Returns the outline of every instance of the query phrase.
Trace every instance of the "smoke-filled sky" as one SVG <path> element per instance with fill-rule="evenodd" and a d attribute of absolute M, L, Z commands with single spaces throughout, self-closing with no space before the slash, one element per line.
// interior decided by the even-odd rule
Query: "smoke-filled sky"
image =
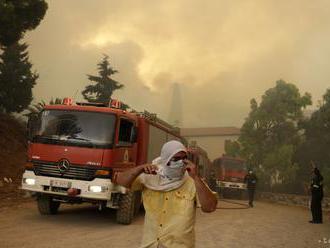
<path fill-rule="evenodd" d="M 82 0 L 48 0 L 49 8 L 43 21 L 37 29 L 26 34 L 25 40 L 29 45 L 30 59 L 40 77 L 34 89 L 35 101 L 46 100 L 57 97 L 75 96 L 76 101 L 82 100 L 81 92 L 88 83 L 86 74 L 97 74 L 96 66 L 104 54 L 109 55 L 112 66 L 120 72 L 113 77 L 125 85 L 125 89 L 115 92 L 114 97 L 123 100 L 137 110 L 147 110 L 158 113 L 161 118 L 171 121 L 181 116 L 180 125 L 185 127 L 240 126 L 248 114 L 250 98 L 258 98 L 279 79 L 296 84 L 302 93 L 311 92 L 315 104 L 330 85 L 330 1 L 326 0 L 282 0 L 212 0 L 207 1 L 181 0 L 153 1 L 149 0 L 127 1 L 100 0 L 96 1 Z M 180 92 L 173 93 L 174 88 Z"/>

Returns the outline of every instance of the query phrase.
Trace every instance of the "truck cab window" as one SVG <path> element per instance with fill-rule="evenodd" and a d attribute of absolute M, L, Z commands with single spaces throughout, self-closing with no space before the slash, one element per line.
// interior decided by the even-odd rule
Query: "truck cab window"
<path fill-rule="evenodd" d="M 120 121 L 119 134 L 119 139 L 118 141 L 119 145 L 131 145 L 131 141 L 132 133 L 134 125 L 131 121 L 125 119 L 121 119 Z"/>

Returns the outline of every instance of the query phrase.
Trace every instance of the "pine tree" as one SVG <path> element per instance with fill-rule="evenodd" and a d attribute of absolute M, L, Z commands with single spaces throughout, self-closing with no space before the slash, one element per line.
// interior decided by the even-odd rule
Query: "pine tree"
<path fill-rule="evenodd" d="M 104 55 L 103 59 L 98 65 L 98 76 L 88 75 L 88 80 L 95 85 L 90 85 L 86 86 L 82 93 L 83 97 L 89 102 L 95 102 L 107 104 L 110 100 L 114 91 L 120 89 L 124 87 L 124 86 L 110 77 L 119 71 L 113 69 L 110 64 L 108 55 Z"/>
<path fill-rule="evenodd" d="M 9 46 L 14 44 L 24 37 L 26 31 L 35 29 L 39 25 L 45 14 L 49 5 L 43 0 L 1 0 L 0 3 L 0 44 L 3 46 Z"/>
<path fill-rule="evenodd" d="M 29 61 L 28 53 L 26 50 L 28 46 L 25 44 L 14 43 L 13 45 L 3 47 L 3 52 L 0 56 L 0 111 L 7 113 L 18 112 L 18 113 L 22 111 L 29 106 L 32 100 L 32 89 L 36 83 L 39 74 L 31 72 L 32 65 Z"/>

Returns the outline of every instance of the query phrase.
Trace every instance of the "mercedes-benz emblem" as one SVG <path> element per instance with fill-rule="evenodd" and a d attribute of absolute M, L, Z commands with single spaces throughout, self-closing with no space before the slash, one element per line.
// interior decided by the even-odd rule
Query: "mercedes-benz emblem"
<path fill-rule="evenodd" d="M 59 161 L 57 165 L 58 168 L 63 175 L 66 171 L 68 171 L 70 167 L 70 163 L 67 159 L 63 159 Z"/>

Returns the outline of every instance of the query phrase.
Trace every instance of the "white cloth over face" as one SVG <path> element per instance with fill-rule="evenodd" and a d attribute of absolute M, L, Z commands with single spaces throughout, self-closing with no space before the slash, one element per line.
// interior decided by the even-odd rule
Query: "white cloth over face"
<path fill-rule="evenodd" d="M 155 175 L 142 173 L 139 177 L 144 186 L 150 189 L 158 191 L 170 191 L 180 187 L 185 181 L 189 175 L 186 171 L 183 173 L 182 177 L 173 178 L 169 178 L 164 175 L 167 165 L 174 155 L 180 152 L 188 153 L 185 147 L 180 141 L 173 140 L 164 144 L 161 150 L 161 155 L 151 162 L 158 167 L 157 174 Z"/>

